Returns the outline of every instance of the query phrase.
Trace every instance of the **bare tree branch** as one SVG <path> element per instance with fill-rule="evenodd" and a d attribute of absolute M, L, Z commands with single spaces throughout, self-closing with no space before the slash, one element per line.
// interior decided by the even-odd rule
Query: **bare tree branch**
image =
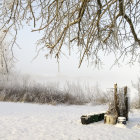
<path fill-rule="evenodd" d="M 4 30 L 13 34 L 12 45 L 15 43 L 18 30 L 26 23 L 28 24 L 33 22 L 32 31 L 41 32 L 42 38 L 38 39 L 38 44 L 46 48 L 47 48 L 47 55 L 53 56 L 59 58 L 63 51 L 64 46 L 68 48 L 68 50 L 74 46 L 76 46 L 79 53 L 80 67 L 84 59 L 89 59 L 92 61 L 99 62 L 100 60 L 99 54 L 102 50 L 105 54 L 114 53 L 115 58 L 118 55 L 117 62 L 120 55 L 125 57 L 128 53 L 131 57 L 131 61 L 135 62 L 139 55 L 138 51 L 140 47 L 140 0 L 89 0 L 53 0 L 49 1 L 41 0 L 35 0 L 37 1 L 29 0 L 25 1 L 21 0 L 3 0 L 2 5 L 0 5 L 0 31 Z M 8 34 L 4 37 L 6 38 Z"/>

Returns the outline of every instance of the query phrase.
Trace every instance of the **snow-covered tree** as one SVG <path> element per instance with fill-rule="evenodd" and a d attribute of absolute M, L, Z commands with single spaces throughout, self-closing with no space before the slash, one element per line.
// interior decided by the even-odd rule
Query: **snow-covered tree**
<path fill-rule="evenodd" d="M 134 62 L 139 59 L 140 37 L 139 30 L 140 32 L 140 0 L 2 0 L 0 6 L 0 30 L 3 30 L 5 27 L 5 32 L 15 33 L 12 41 L 15 42 L 16 36 L 18 31 L 23 25 L 28 24 L 32 25 L 32 32 L 42 32 L 42 38 L 40 38 L 38 44 L 40 44 L 47 48 L 47 56 L 55 56 L 58 60 L 62 54 L 66 51 L 66 46 L 70 52 L 72 47 L 76 47 L 79 51 L 79 58 L 80 60 L 79 67 L 85 58 L 93 61 L 98 64 L 99 62 L 104 60 L 104 58 L 101 59 L 100 52 L 104 54 L 114 53 L 117 61 L 120 59 L 126 57 L 129 53 L 130 57 L 130 62 Z"/>

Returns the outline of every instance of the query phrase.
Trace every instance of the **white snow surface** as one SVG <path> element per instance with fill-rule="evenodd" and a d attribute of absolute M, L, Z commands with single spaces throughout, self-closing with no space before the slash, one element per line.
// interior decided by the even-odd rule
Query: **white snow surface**
<path fill-rule="evenodd" d="M 107 110 L 107 106 L 99 105 L 101 106 L 81 105 L 83 106 L 71 105 L 72 106 L 60 105 L 55 106 L 49 105 L 40 105 L 36 104 L 18 103 L 12 103 L 0 102 L 0 140 L 140 140 L 140 127 L 138 127 L 140 124 L 140 110 L 134 110 L 130 112 L 129 116 L 129 120 L 127 123 L 126 128 L 115 127 L 115 125 L 107 125 L 102 121 L 94 123 L 87 125 L 82 125 L 80 121 L 81 115 L 90 114 L 93 112 L 102 112 Z"/>

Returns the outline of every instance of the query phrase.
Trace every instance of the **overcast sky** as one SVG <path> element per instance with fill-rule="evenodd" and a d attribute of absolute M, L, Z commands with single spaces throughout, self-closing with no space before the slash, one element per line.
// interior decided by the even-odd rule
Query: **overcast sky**
<path fill-rule="evenodd" d="M 70 80 L 77 81 L 82 82 L 80 81 L 87 82 L 94 85 L 98 82 L 99 83 L 101 87 L 106 88 L 113 87 L 113 83 L 118 83 L 119 86 L 131 85 L 131 81 L 136 81 L 140 71 L 140 65 L 138 64 L 131 66 L 124 64 L 120 66 L 122 67 L 114 66 L 110 71 L 110 68 L 113 63 L 113 56 L 105 57 L 104 59 L 104 63 L 103 67 L 99 69 L 95 69 L 92 65 L 88 66 L 85 62 L 83 63 L 81 68 L 79 70 L 78 68 L 78 64 L 79 62 L 78 57 L 74 51 L 73 53 L 74 55 L 67 57 L 62 58 L 60 62 L 60 71 L 58 71 L 58 64 L 57 64 L 55 59 L 46 59 L 45 56 L 45 51 L 40 53 L 38 57 L 33 61 L 32 62 L 33 58 L 37 55 L 36 48 L 36 40 L 39 39 L 40 35 L 39 33 L 32 33 L 30 29 L 25 26 L 24 29 L 19 32 L 17 42 L 20 45 L 21 49 L 15 48 L 15 55 L 18 60 L 15 67 L 17 71 L 26 74 L 28 74 L 41 81 L 41 78 L 44 82 L 46 80 L 54 81 L 58 81 L 63 80 L 63 82 Z"/>

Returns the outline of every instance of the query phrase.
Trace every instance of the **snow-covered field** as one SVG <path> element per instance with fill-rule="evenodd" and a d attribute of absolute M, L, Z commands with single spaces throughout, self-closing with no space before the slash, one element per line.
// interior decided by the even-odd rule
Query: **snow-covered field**
<path fill-rule="evenodd" d="M 68 106 L 60 105 L 56 106 L 46 105 L 28 104 L 24 103 L 6 103 L 0 102 L 0 140 L 140 140 L 140 110 L 134 110 L 129 114 L 130 118 L 126 128 L 119 128 L 112 125 L 108 125 L 103 123 L 103 121 L 95 123 L 88 125 L 82 125 L 80 122 L 80 116 L 84 114 L 88 114 L 94 112 L 98 112 L 106 110 L 108 106 L 92 106 L 88 105 L 82 106 Z"/>

